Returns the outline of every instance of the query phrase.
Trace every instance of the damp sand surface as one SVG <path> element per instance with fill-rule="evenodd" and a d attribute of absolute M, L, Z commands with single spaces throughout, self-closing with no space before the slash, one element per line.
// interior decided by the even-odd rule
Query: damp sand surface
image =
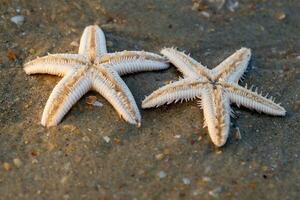
<path fill-rule="evenodd" d="M 281 1 L 273 0 L 214 1 L 188 0 L 113 0 L 83 1 L 1 0 L 0 6 L 0 199 L 73 199 L 126 200 L 139 199 L 237 199 L 242 200 L 261 199 L 280 200 L 297 199 L 300 195 L 300 149 L 300 86 L 300 2 L 296 0 Z M 89 92 L 77 103 L 65 117 L 59 126 L 46 129 L 39 124 L 44 106 L 52 90 L 61 78 L 48 75 L 27 76 L 21 68 L 25 62 L 48 53 L 77 53 L 80 36 L 84 28 L 91 24 L 99 24 L 106 34 L 108 48 L 109 52 L 125 50 L 145 50 L 158 53 L 162 47 L 176 47 L 189 53 L 211 69 L 240 47 L 252 48 L 253 55 L 245 81 L 240 85 L 256 85 L 265 93 L 270 92 L 287 110 L 287 117 L 272 117 L 233 106 L 236 118 L 232 118 L 230 136 L 225 146 L 221 148 L 214 147 L 203 124 L 203 114 L 196 101 L 174 104 L 155 109 L 141 110 L 142 118 L 142 128 L 137 128 L 128 124 L 121 120 L 110 104 L 97 93 Z M 168 70 L 135 74 L 123 77 L 134 96 L 139 107 L 144 97 L 159 87 L 177 79 L 180 75 L 172 65 Z M 90 105 L 91 98 L 97 101 L 99 106 Z"/>

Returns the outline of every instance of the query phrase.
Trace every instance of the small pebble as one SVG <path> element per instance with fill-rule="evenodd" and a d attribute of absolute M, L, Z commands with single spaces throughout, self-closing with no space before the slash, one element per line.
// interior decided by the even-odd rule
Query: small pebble
<path fill-rule="evenodd" d="M 97 99 L 97 97 L 95 96 L 88 96 L 86 99 L 86 104 L 91 105 L 95 104 L 94 103 Z"/>
<path fill-rule="evenodd" d="M 12 17 L 10 20 L 14 23 L 19 26 L 23 25 L 24 21 L 25 21 L 25 17 L 21 15 L 17 15 L 17 16 Z"/>
<path fill-rule="evenodd" d="M 181 135 L 175 135 L 174 138 L 179 139 L 181 138 Z"/>
<path fill-rule="evenodd" d="M 193 191 L 192 194 L 193 196 L 197 196 L 201 194 L 202 194 L 202 190 L 198 189 L 197 189 Z"/>
<path fill-rule="evenodd" d="M 219 197 L 219 193 L 221 192 L 222 188 L 220 187 L 218 187 L 213 190 L 209 191 L 209 195 L 216 198 Z"/>
<path fill-rule="evenodd" d="M 204 3 L 201 1 L 194 1 L 191 9 L 195 11 L 202 11 L 208 9 L 208 6 Z"/>
<path fill-rule="evenodd" d="M 65 184 L 67 182 L 68 178 L 69 177 L 65 176 L 60 180 L 61 184 Z"/>
<path fill-rule="evenodd" d="M 164 171 L 160 171 L 158 174 L 159 178 L 162 179 L 166 177 L 167 175 Z"/>
<path fill-rule="evenodd" d="M 120 145 L 122 143 L 120 139 L 116 138 L 115 137 L 114 142 L 115 144 Z"/>
<path fill-rule="evenodd" d="M 205 175 L 202 179 L 203 182 L 211 182 L 211 178 L 206 176 Z"/>
<path fill-rule="evenodd" d="M 281 12 L 276 13 L 276 19 L 280 21 L 284 20 L 286 18 L 286 14 L 285 13 L 281 11 Z"/>
<path fill-rule="evenodd" d="M 264 172 L 268 170 L 268 167 L 267 166 L 263 166 L 262 168 L 262 172 L 263 170 Z"/>
<path fill-rule="evenodd" d="M 235 136 L 236 140 L 241 140 L 242 138 L 240 131 L 240 130 L 237 126 L 236 129 Z"/>
<path fill-rule="evenodd" d="M 221 154 L 222 152 L 223 151 L 219 150 L 215 153 L 217 154 Z"/>
<path fill-rule="evenodd" d="M 81 139 L 85 142 L 90 142 L 90 138 L 87 136 L 85 136 Z"/>
<path fill-rule="evenodd" d="M 103 105 L 101 102 L 97 101 L 96 100 L 93 104 L 93 106 L 100 107 L 104 106 Z"/>
<path fill-rule="evenodd" d="M 200 141 L 202 140 L 202 136 L 199 136 L 197 140 Z"/>
<path fill-rule="evenodd" d="M 3 167 L 6 171 L 10 171 L 12 168 L 12 167 L 9 163 L 5 162 L 3 163 Z"/>
<path fill-rule="evenodd" d="M 97 101 L 97 97 L 95 96 L 90 96 L 86 98 L 86 103 L 87 105 L 91 105 L 99 107 L 102 107 L 103 105 L 101 102 Z"/>
<path fill-rule="evenodd" d="M 238 7 L 239 6 L 239 2 L 236 0 L 228 0 L 227 3 L 227 9 L 232 12 L 236 12 L 235 11 Z"/>
<path fill-rule="evenodd" d="M 67 125 L 63 125 L 62 128 L 66 131 L 68 131 L 73 132 L 77 127 L 73 125 L 65 124 Z"/>
<path fill-rule="evenodd" d="M 72 41 L 70 44 L 71 46 L 78 47 L 79 45 L 77 41 Z"/>
<path fill-rule="evenodd" d="M 13 161 L 14 165 L 18 168 L 20 168 L 22 164 L 22 161 L 18 158 L 17 158 L 13 159 Z"/>
<path fill-rule="evenodd" d="M 195 11 L 197 11 L 199 7 L 200 6 L 198 2 L 194 2 L 196 3 L 193 3 L 193 5 L 191 9 Z"/>
<path fill-rule="evenodd" d="M 201 11 L 200 14 L 204 17 L 209 18 L 210 17 L 210 13 L 206 11 Z"/>
<path fill-rule="evenodd" d="M 189 185 L 191 183 L 190 179 L 186 178 L 183 178 L 182 180 L 185 185 Z"/>
<path fill-rule="evenodd" d="M 17 55 L 12 49 L 8 49 L 7 52 L 7 57 L 9 60 L 10 61 L 15 61 L 17 59 Z"/>
<path fill-rule="evenodd" d="M 164 159 L 165 155 L 162 153 L 155 155 L 155 157 L 157 160 L 161 160 Z"/>
<path fill-rule="evenodd" d="M 106 143 L 109 143 L 110 142 L 110 138 L 108 136 L 104 136 L 103 138 Z"/>
<path fill-rule="evenodd" d="M 29 48 L 29 53 L 31 54 L 35 54 L 36 53 L 35 49 L 31 48 L 30 50 Z"/>

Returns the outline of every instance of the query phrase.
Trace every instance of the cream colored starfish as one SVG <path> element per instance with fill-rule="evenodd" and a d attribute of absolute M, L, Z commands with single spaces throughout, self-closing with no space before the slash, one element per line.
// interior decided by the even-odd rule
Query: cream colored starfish
<path fill-rule="evenodd" d="M 187 55 L 172 48 L 166 48 L 160 52 L 169 59 L 178 69 L 184 75 L 184 79 L 178 81 L 167 85 L 155 91 L 144 100 L 142 104 L 143 109 L 161 105 L 165 103 L 169 103 L 180 100 L 187 100 L 197 98 L 201 98 L 201 104 L 204 114 L 205 122 L 204 124 L 208 127 L 208 131 L 211 139 L 214 144 L 219 147 L 225 144 L 228 136 L 230 124 L 230 116 L 231 112 L 230 103 L 235 103 L 257 111 L 272 115 L 284 116 L 286 112 L 285 109 L 278 104 L 274 103 L 273 98 L 264 97 L 256 91 L 249 90 L 238 85 L 239 80 L 245 71 L 249 62 L 251 55 L 250 49 L 244 48 L 237 51 L 225 60 L 214 69 L 210 70 L 199 63 Z"/>
<path fill-rule="evenodd" d="M 48 74 L 62 76 L 64 77 L 56 86 L 53 90 L 46 104 L 42 117 L 41 124 L 48 127 L 57 125 L 74 104 L 89 90 L 94 90 L 98 92 L 109 101 L 119 114 L 123 118 L 128 122 L 140 126 L 141 117 L 137 105 L 129 89 L 120 77 L 120 75 L 136 72 L 145 71 L 166 69 L 168 66 L 166 59 L 158 55 L 142 51 L 125 51 L 113 53 L 107 53 L 105 36 L 103 32 L 97 25 L 86 27 L 81 38 L 79 50 L 78 54 L 54 54 L 39 58 L 25 64 L 24 69 L 27 74 Z"/>

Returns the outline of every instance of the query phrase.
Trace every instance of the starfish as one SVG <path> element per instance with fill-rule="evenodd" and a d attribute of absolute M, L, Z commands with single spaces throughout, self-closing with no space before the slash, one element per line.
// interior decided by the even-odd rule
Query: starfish
<path fill-rule="evenodd" d="M 76 102 L 86 93 L 90 90 L 94 90 L 102 95 L 115 109 L 124 120 L 132 124 L 140 125 L 141 117 L 137 106 L 133 96 L 123 80 L 120 77 L 120 75 L 136 72 L 166 69 L 168 65 L 165 58 L 156 54 L 142 51 L 126 51 L 111 53 L 107 53 L 106 42 L 105 36 L 103 32 L 96 24 L 85 28 L 81 38 L 78 54 L 52 54 L 36 59 L 25 64 L 24 67 L 26 74 L 49 74 L 63 77 L 55 87 L 52 92 L 47 102 L 42 115 L 41 124 L 47 127 L 57 125 Z"/>
<path fill-rule="evenodd" d="M 276 116 L 284 116 L 286 112 L 284 108 L 274 102 L 272 97 L 263 96 L 257 93 L 257 89 L 255 90 L 245 88 L 238 85 L 239 80 L 241 79 L 250 61 L 251 53 L 250 49 L 242 48 L 230 56 L 213 69 L 209 69 L 189 56 L 172 48 L 165 48 L 160 52 L 172 62 L 185 77 L 181 80 L 171 83 L 155 91 L 147 97 L 142 103 L 143 108 L 157 107 L 166 103 L 168 104 L 174 101 L 185 100 L 189 100 L 197 98 L 202 100 L 198 104 L 202 107 L 204 114 L 204 126 L 208 126 L 208 131 L 211 139 L 214 144 L 219 147 L 224 145 L 228 136 L 230 124 L 230 116 L 232 112 L 230 107 L 230 103 L 234 103 L 257 111 Z"/>

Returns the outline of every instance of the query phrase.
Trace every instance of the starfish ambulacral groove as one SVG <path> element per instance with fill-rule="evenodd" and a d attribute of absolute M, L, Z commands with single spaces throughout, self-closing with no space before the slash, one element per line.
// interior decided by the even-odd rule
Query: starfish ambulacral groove
<path fill-rule="evenodd" d="M 49 74 L 63 77 L 53 90 L 45 106 L 42 116 L 41 124 L 48 127 L 57 125 L 76 102 L 86 93 L 90 90 L 94 90 L 101 94 L 116 110 L 123 119 L 132 124 L 140 125 L 141 117 L 134 98 L 125 83 L 119 76 L 122 75 L 135 72 L 156 70 L 167 69 L 168 65 L 165 58 L 156 54 L 142 51 L 125 51 L 113 53 L 107 53 L 105 36 L 103 31 L 96 25 L 86 27 L 82 35 L 78 54 L 52 54 L 36 59 L 25 64 L 24 69 L 27 74 Z"/>
<path fill-rule="evenodd" d="M 183 79 L 167 85 L 155 91 L 147 97 L 145 99 L 142 103 L 142 108 L 148 108 L 162 105 L 166 103 L 168 104 L 174 101 L 176 102 L 180 100 L 188 100 L 196 98 L 201 99 L 200 104 L 203 110 L 205 120 L 204 125 L 208 127 L 208 131 L 211 139 L 214 144 L 219 147 L 225 144 L 228 136 L 230 124 L 230 116 L 231 112 L 230 103 L 234 103 L 261 112 L 272 115 L 280 116 L 284 116 L 286 112 L 284 108 L 274 102 L 272 97 L 263 96 L 255 91 L 240 86 L 237 84 L 247 68 L 251 55 L 250 49 L 242 48 L 229 57 L 212 70 L 210 70 L 184 53 L 180 52 L 173 48 L 165 48 L 160 52 L 171 61 L 184 76 Z"/>

